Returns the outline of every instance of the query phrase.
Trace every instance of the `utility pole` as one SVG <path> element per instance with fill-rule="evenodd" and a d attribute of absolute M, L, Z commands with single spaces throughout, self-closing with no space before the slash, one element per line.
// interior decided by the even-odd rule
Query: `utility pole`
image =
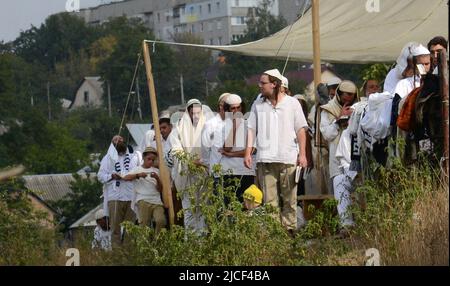
<path fill-rule="evenodd" d="M 107 81 L 107 85 L 108 99 L 108 114 L 111 119 L 112 116 L 111 101 L 110 85 L 109 81 Z"/>
<path fill-rule="evenodd" d="M 136 80 L 136 91 L 138 106 L 137 110 L 139 115 L 140 120 L 142 121 L 143 117 L 142 116 L 141 103 L 140 99 L 139 82 L 139 78 L 137 75 Z"/>
<path fill-rule="evenodd" d="M 51 121 L 51 111 L 50 96 L 50 83 L 48 80 L 47 85 L 47 91 L 48 107 L 48 120 Z"/>
<path fill-rule="evenodd" d="M 184 75 L 180 74 L 180 82 L 181 98 L 181 104 L 183 105 L 185 104 L 184 91 L 184 81 L 183 76 Z"/>

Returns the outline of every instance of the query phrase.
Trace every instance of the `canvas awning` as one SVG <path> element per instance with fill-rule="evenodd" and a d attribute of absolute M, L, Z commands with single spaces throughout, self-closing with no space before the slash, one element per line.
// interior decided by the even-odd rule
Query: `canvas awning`
<path fill-rule="evenodd" d="M 357 63 L 392 62 L 396 60 L 402 48 L 407 42 L 416 41 L 426 45 L 431 38 L 438 35 L 448 38 L 448 11 L 447 0 L 338 0 L 320 0 L 320 25 L 321 59 L 328 62 Z M 163 43 L 173 45 L 185 45 L 238 53 L 251 56 L 287 58 L 289 54 L 291 59 L 301 61 L 311 62 L 313 58 L 312 37 L 312 12 L 310 8 L 305 15 L 292 25 L 269 37 L 257 41 L 239 45 L 221 46 L 186 44 L 148 40 L 147 42 Z M 367 12 L 366 3 L 380 3 L 379 12 Z"/>

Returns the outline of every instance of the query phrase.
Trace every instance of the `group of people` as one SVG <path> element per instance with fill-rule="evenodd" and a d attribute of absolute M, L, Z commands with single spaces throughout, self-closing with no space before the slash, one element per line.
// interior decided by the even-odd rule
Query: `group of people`
<path fill-rule="evenodd" d="M 107 218 L 108 224 L 96 227 L 111 232 L 113 247 L 122 241 L 121 223 L 126 220 L 133 221 L 137 218 L 139 225 L 154 226 L 156 233 L 167 226 L 167 216 L 161 196 L 162 182 L 159 176 L 158 152 L 162 152 L 165 165 L 169 167 L 172 197 L 177 198 L 176 193 L 181 193 L 181 207 L 174 198 L 176 212 L 183 208 L 183 224 L 186 229 L 201 235 L 207 227 L 200 208 L 190 205 L 197 204 L 203 190 L 196 190 L 194 197 L 185 190 L 195 185 L 199 178 L 188 174 L 186 165 L 179 158 L 179 154 L 190 154 L 194 160 L 194 164 L 203 168 L 207 174 L 218 180 L 222 175 L 227 186 L 238 182 L 235 190 L 237 199 L 248 209 L 257 208 L 262 204 L 271 205 L 278 211 L 274 215 L 292 236 L 297 228 L 298 203 L 297 196 L 299 170 L 305 170 L 313 166 L 314 153 L 319 151 L 323 170 L 315 170 L 325 179 L 328 192 L 333 194 L 338 202 L 338 211 L 343 232 L 355 224 L 348 209 L 351 204 L 351 192 L 355 178 L 360 170 L 360 164 L 355 164 L 357 149 L 364 148 L 364 116 L 369 113 L 371 98 L 378 98 L 382 93 L 388 98 L 391 110 L 395 96 L 399 96 L 403 102 L 415 88 L 421 85 L 421 78 L 436 69 L 436 56 L 440 49 L 447 49 L 447 41 L 440 36 L 431 40 L 427 48 L 417 43 L 408 43 L 384 82 L 384 93 L 381 92 L 381 83 L 374 79 L 366 79 L 361 93 L 352 81 L 335 78 L 317 88 L 322 99 L 310 111 L 303 96 L 290 96 L 288 81 L 276 68 L 262 73 L 259 79 L 260 94 L 255 99 L 248 114 L 241 96 L 231 93 L 224 93 L 218 98 L 217 115 L 195 98 L 189 101 L 184 112 L 159 120 L 163 150 L 157 150 L 154 130 L 150 130 L 138 150 L 134 151 L 126 144 L 121 136 L 114 136 L 108 151 L 101 162 L 98 178 L 104 185 L 104 207 L 98 215 L 100 221 Z M 371 149 L 382 141 L 372 136 Z M 397 107 L 400 113 L 402 103 Z"/>

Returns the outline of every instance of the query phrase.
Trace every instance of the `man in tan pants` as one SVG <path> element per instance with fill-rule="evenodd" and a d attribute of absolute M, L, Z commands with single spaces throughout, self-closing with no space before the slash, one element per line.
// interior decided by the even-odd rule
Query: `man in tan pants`
<path fill-rule="evenodd" d="M 131 203 L 133 196 L 133 186 L 132 182 L 127 182 L 122 179 L 138 164 L 138 159 L 134 153 L 130 153 L 126 144 L 121 136 L 115 135 L 107 153 L 101 162 L 98 177 L 99 181 L 104 184 L 104 208 L 109 217 L 112 236 L 112 247 L 116 247 L 122 243 L 121 234 L 121 229 L 120 224 L 124 221 L 135 221 L 135 215 L 131 208 Z"/>
<path fill-rule="evenodd" d="M 295 178 L 296 166 L 307 167 L 306 148 L 306 133 L 307 123 L 300 104 L 298 100 L 283 93 L 281 87 L 283 77 L 277 69 L 266 71 L 261 75 L 259 85 L 262 96 L 256 100 L 252 107 L 248 121 L 247 147 L 243 164 L 250 169 L 252 165 L 252 155 L 254 139 L 256 140 L 257 158 L 257 168 L 258 182 L 264 193 L 264 204 L 270 204 L 281 211 L 280 221 L 292 236 L 297 224 L 297 203 Z M 282 201 L 280 207 L 279 196 Z"/>

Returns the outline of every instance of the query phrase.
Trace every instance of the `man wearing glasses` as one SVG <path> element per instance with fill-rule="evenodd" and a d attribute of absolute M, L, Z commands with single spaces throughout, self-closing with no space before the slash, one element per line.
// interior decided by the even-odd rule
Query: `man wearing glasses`
<path fill-rule="evenodd" d="M 269 204 L 278 209 L 281 204 L 280 217 L 281 222 L 292 236 L 297 224 L 296 208 L 297 201 L 295 175 L 297 166 L 306 168 L 308 163 L 306 157 L 306 133 L 307 123 L 300 104 L 295 98 L 286 95 L 281 89 L 283 77 L 276 68 L 265 72 L 260 77 L 259 86 L 262 97 L 256 100 L 252 107 L 248 121 L 247 146 L 244 159 L 244 165 L 248 168 L 252 168 L 252 153 L 254 140 L 256 140 L 257 181 L 264 194 L 264 203 Z M 278 202 L 280 197 L 283 202 Z"/>

